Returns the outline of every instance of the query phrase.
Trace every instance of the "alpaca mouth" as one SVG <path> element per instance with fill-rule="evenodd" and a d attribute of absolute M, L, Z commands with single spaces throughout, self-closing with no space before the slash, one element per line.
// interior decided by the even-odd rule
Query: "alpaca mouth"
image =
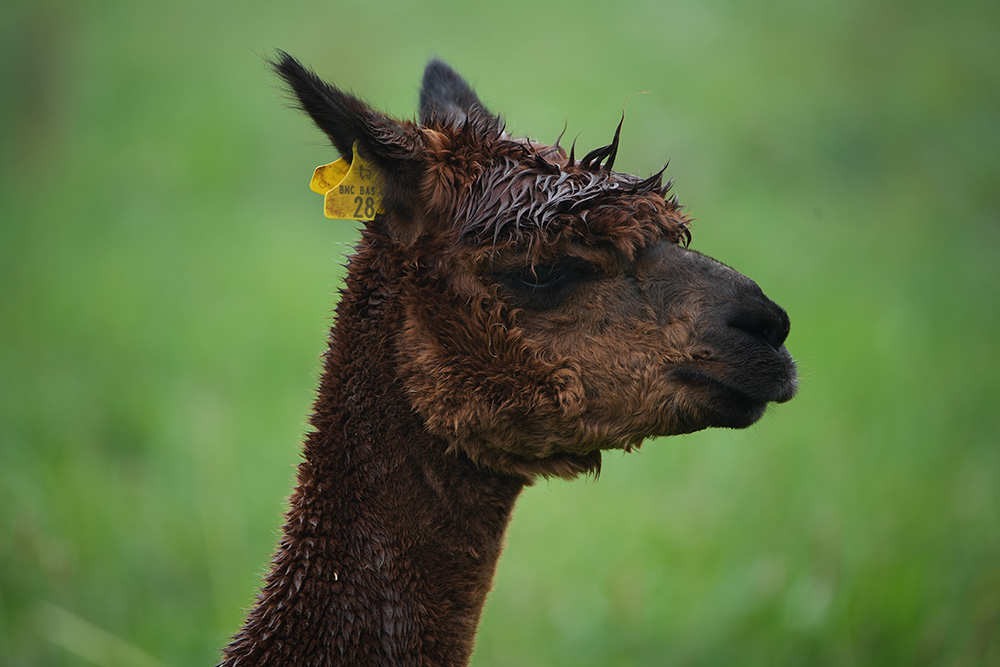
<path fill-rule="evenodd" d="M 710 372 L 703 368 L 688 366 L 676 369 L 673 375 L 675 379 L 693 389 L 699 397 L 698 410 L 706 426 L 737 428 L 746 428 L 760 419 L 765 413 L 769 403 L 782 403 L 788 401 L 796 395 L 798 383 L 796 369 L 787 351 L 781 348 L 775 358 L 757 368 L 721 375 Z"/>
<path fill-rule="evenodd" d="M 743 372 L 718 381 L 722 386 L 751 400 L 766 402 L 783 403 L 793 398 L 797 392 L 798 382 L 796 367 L 787 349 L 783 346 L 774 350 L 772 355 L 767 355 L 768 358 L 759 360 L 756 366 Z"/>

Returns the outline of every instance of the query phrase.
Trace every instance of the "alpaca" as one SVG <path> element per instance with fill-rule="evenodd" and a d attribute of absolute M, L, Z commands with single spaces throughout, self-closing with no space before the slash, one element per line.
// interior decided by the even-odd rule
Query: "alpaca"
<path fill-rule="evenodd" d="M 612 170 L 622 125 L 610 144 L 577 158 L 574 150 L 511 137 L 463 79 L 441 61 L 430 61 L 423 79 L 418 123 L 390 118 L 323 80 L 284 52 L 271 64 L 347 164 L 375 172 L 380 200 L 369 212 L 353 257 L 336 313 L 303 457 L 279 545 L 255 605 L 224 653 L 221 665 L 466 665 L 516 497 L 539 476 L 567 478 L 600 471 L 602 449 L 634 449 L 647 437 L 687 433 L 710 427 L 745 428 L 761 417 L 769 403 L 787 401 L 796 393 L 796 368 L 785 346 L 789 319 L 749 278 L 690 248 L 689 220 L 659 172 L 645 179 Z"/>

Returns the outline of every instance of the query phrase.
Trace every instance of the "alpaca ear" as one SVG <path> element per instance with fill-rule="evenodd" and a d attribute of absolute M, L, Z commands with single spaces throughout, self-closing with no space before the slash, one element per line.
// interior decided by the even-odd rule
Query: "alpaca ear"
<path fill-rule="evenodd" d="M 411 124 L 404 124 L 376 111 L 358 99 L 326 82 L 287 53 L 279 50 L 279 57 L 270 64 L 295 96 L 300 107 L 329 138 L 336 149 L 346 161 L 352 162 L 355 142 L 358 147 L 358 154 L 375 168 L 383 184 L 382 204 L 384 211 L 398 214 L 392 216 L 395 225 L 406 224 L 415 225 L 419 186 L 423 170 L 423 146 L 419 130 Z M 394 236 L 403 237 L 409 242 L 420 234 L 417 229 L 393 230 Z"/>
<path fill-rule="evenodd" d="M 498 129 L 503 125 L 494 115 L 487 110 L 469 84 L 450 67 L 441 60 L 432 59 L 425 68 L 420 97 L 420 123 L 426 126 L 434 124 L 461 126 L 471 119 L 476 119 Z"/>

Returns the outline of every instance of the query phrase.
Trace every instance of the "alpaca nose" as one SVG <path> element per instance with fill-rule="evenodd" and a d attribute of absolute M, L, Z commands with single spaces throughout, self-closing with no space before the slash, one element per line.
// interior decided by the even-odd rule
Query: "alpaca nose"
<path fill-rule="evenodd" d="M 744 306 L 730 315 L 727 322 L 728 326 L 746 333 L 753 337 L 766 343 L 776 350 L 780 349 L 786 340 L 790 330 L 790 321 L 786 312 L 778 305 L 766 299 L 762 302 L 749 306 Z"/>

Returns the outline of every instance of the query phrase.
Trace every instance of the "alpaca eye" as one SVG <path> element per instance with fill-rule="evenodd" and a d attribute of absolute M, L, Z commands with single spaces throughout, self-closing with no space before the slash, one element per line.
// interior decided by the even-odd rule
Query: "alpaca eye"
<path fill-rule="evenodd" d="M 558 307 L 577 285 L 584 281 L 592 279 L 596 274 L 595 268 L 588 262 L 571 258 L 548 265 L 538 265 L 531 267 L 525 267 L 497 277 L 519 307 L 531 310 L 545 310 Z"/>
<path fill-rule="evenodd" d="M 568 268 L 560 266 L 542 266 L 532 268 L 524 269 L 515 273 L 511 274 L 511 278 L 520 284 L 520 286 L 527 287 L 534 289 L 548 289 L 554 287 L 568 275 Z"/>

